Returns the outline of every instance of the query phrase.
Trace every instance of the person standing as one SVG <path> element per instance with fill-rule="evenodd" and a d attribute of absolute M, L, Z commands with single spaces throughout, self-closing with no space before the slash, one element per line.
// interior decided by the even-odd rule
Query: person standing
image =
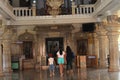
<path fill-rule="evenodd" d="M 67 46 L 66 49 L 66 57 L 67 65 L 66 70 L 67 68 L 67 73 L 73 73 L 73 67 L 72 63 L 73 65 L 74 54 L 71 49 L 70 46 Z"/>
<path fill-rule="evenodd" d="M 54 72 L 55 67 L 54 64 L 54 59 L 52 54 L 49 54 L 48 62 L 50 74 L 50 78 L 51 77 L 55 75 Z"/>
<path fill-rule="evenodd" d="M 57 53 L 57 62 L 59 65 L 60 76 L 62 77 L 63 75 L 64 64 L 66 60 L 66 58 L 65 60 L 66 54 L 61 47 L 60 48 Z"/>

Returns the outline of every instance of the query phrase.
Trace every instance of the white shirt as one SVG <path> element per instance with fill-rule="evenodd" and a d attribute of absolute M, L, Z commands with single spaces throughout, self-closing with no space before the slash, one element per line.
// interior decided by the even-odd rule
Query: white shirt
<path fill-rule="evenodd" d="M 65 52 L 63 50 L 62 54 L 63 53 L 61 56 L 59 51 L 58 50 L 57 55 L 59 58 L 64 58 Z"/>
<path fill-rule="evenodd" d="M 54 64 L 54 58 L 50 58 L 52 57 L 48 58 L 49 64 L 49 65 Z"/>

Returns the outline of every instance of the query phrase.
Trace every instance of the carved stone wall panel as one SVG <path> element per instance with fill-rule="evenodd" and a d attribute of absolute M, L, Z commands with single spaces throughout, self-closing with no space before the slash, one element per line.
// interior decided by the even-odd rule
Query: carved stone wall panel
<path fill-rule="evenodd" d="M 18 40 L 21 41 L 33 41 L 34 39 L 34 35 L 26 30 L 27 31 L 22 34 L 18 36 Z"/>

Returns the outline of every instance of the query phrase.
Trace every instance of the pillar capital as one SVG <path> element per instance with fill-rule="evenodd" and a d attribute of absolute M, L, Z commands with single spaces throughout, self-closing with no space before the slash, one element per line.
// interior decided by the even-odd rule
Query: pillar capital
<path fill-rule="evenodd" d="M 108 14 L 107 19 L 108 24 L 118 24 L 119 23 L 118 20 L 118 15 L 109 15 Z"/>
<path fill-rule="evenodd" d="M 102 35 L 105 36 L 107 32 L 104 27 L 104 22 L 97 22 L 96 25 L 96 31 L 95 31 L 98 35 Z"/>
<path fill-rule="evenodd" d="M 118 32 L 120 29 L 120 24 L 112 23 L 108 24 L 107 24 L 103 27 L 109 32 Z"/>
<path fill-rule="evenodd" d="M 97 33 L 93 33 L 93 37 L 96 38 L 98 37 Z"/>

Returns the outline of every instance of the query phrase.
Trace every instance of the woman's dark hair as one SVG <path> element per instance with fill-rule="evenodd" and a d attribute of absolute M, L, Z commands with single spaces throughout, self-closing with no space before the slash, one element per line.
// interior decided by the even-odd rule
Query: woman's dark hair
<path fill-rule="evenodd" d="M 63 54 L 63 50 L 61 46 L 59 49 L 60 53 L 61 56 Z"/>
<path fill-rule="evenodd" d="M 66 49 L 67 57 L 71 58 L 73 53 L 69 45 L 68 47 L 67 45 Z"/>

